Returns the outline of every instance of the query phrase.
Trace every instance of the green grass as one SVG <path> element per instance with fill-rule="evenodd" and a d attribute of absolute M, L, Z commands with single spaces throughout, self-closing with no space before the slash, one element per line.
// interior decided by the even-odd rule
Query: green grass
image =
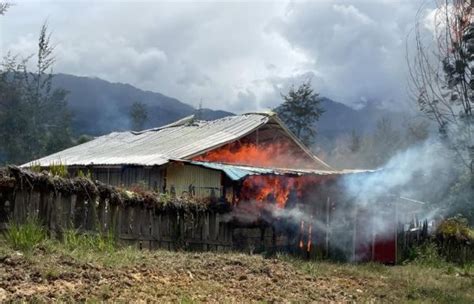
<path fill-rule="evenodd" d="M 91 234 L 81 233 L 75 230 L 66 230 L 63 234 L 63 240 L 62 242 L 65 248 L 71 251 L 87 251 L 108 252 L 112 252 L 116 250 L 117 246 L 114 238 L 112 234 Z"/>
<path fill-rule="evenodd" d="M 45 230 L 36 218 L 30 218 L 23 224 L 19 224 L 15 222 L 10 222 L 8 230 L 5 233 L 5 238 L 10 247 L 15 250 L 19 250 L 25 252 L 30 252 L 47 238 L 47 235 Z"/>
<path fill-rule="evenodd" d="M 335 277 L 347 277 L 360 279 L 374 283 L 371 292 L 363 295 L 362 302 L 369 301 L 375 296 L 380 302 L 423 303 L 474 303 L 474 263 L 467 264 L 462 266 L 446 262 L 433 252 L 432 248 L 424 248 L 420 254 L 412 261 L 398 266 L 389 266 L 377 263 L 352 264 L 346 263 L 335 263 L 324 261 L 305 261 L 283 254 L 276 256 L 279 260 L 287 262 L 313 277 L 324 278 Z"/>

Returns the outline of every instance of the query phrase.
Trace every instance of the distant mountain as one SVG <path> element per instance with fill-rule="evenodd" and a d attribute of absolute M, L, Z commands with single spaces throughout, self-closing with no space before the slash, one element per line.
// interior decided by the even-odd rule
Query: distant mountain
<path fill-rule="evenodd" d="M 146 104 L 148 111 L 148 120 L 144 128 L 151 128 L 167 124 L 197 112 L 195 108 L 174 98 L 155 92 L 141 90 L 128 84 L 113 83 L 97 78 L 81 77 L 64 74 L 57 74 L 53 79 L 53 86 L 62 88 L 68 91 L 68 104 L 73 114 L 72 128 L 77 135 L 82 134 L 99 135 L 117 131 L 130 129 L 129 112 L 131 105 L 138 101 Z M 209 109 L 202 109 L 200 113 L 201 119 L 216 119 L 234 114 L 224 111 L 216 111 Z"/>
<path fill-rule="evenodd" d="M 148 120 L 144 128 L 151 128 L 167 124 L 192 114 L 197 114 L 200 119 L 211 120 L 231 115 L 234 113 L 220 110 L 204 109 L 199 110 L 175 98 L 169 97 L 160 93 L 142 90 L 127 84 L 113 83 L 97 78 L 81 77 L 64 74 L 57 74 L 53 79 L 53 85 L 69 91 L 68 104 L 73 113 L 73 130 L 76 135 L 84 134 L 95 135 L 100 135 L 112 132 L 130 129 L 129 112 L 131 105 L 137 101 L 146 103 L 148 111 Z M 320 120 L 315 124 L 318 134 L 318 142 L 323 144 L 332 142 L 334 138 L 342 134 L 350 134 L 353 130 L 360 134 L 370 132 L 374 129 L 377 121 L 383 117 L 390 117 L 394 125 L 401 123 L 406 114 L 388 111 L 380 108 L 374 104 L 370 104 L 360 109 L 355 109 L 327 98 L 323 98 L 322 105 L 325 111 Z"/>
<path fill-rule="evenodd" d="M 317 132 L 326 137 L 330 137 L 339 135 L 342 133 L 349 133 L 353 130 L 360 134 L 372 132 L 375 128 L 378 120 L 384 118 L 390 118 L 394 127 L 401 123 L 408 118 L 407 113 L 391 111 L 380 107 L 374 103 L 370 103 L 364 107 L 359 109 L 355 109 L 327 98 L 324 97 L 321 104 L 325 111 L 316 125 Z"/>

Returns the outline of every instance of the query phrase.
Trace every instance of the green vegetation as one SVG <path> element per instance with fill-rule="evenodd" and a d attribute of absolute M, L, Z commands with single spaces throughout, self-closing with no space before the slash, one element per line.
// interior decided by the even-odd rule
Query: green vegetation
<path fill-rule="evenodd" d="M 453 217 L 443 221 L 437 228 L 436 234 L 441 237 L 445 239 L 454 239 L 460 241 L 474 241 L 474 229 L 468 226 L 468 222 L 467 219 L 460 217 Z"/>
<path fill-rule="evenodd" d="M 306 261 L 285 255 L 279 255 L 278 259 L 289 263 L 313 277 L 327 277 L 356 278 L 367 283 L 368 287 L 373 289 L 361 288 L 359 302 L 372 302 L 375 297 L 377 302 L 402 303 L 470 303 L 474 300 L 474 264 L 466 265 L 462 267 L 446 262 L 429 248 L 424 248 L 414 261 L 398 266 L 387 266 L 377 263 L 355 264 L 333 263 L 321 261 L 314 262 Z"/>
<path fill-rule="evenodd" d="M 437 245 L 433 242 L 428 242 L 413 248 L 412 249 L 409 256 L 405 263 L 407 263 L 432 267 L 442 267 L 447 265 L 447 263 L 443 257 L 439 253 L 439 249 Z"/>
<path fill-rule="evenodd" d="M 49 171 L 53 176 L 63 177 L 61 178 L 67 178 L 69 174 L 68 175 L 68 171 L 67 166 L 61 163 L 53 163 L 49 168 L 48 172 Z"/>
<path fill-rule="evenodd" d="M 98 234 L 89 234 L 81 233 L 75 230 L 66 230 L 63 234 L 63 244 L 66 249 L 72 251 L 87 251 L 106 252 L 110 253 L 115 251 L 117 247 L 115 240 L 112 234 L 106 234 L 102 235 Z"/>
<path fill-rule="evenodd" d="M 325 112 L 321 105 L 321 98 L 318 93 L 315 93 L 310 80 L 303 82 L 296 90 L 294 86 L 292 86 L 287 94 L 282 96 L 284 102 L 274 109 L 274 110 L 294 134 L 307 145 L 314 143 L 316 132 L 313 126 L 315 122 L 319 120 L 320 116 Z"/>
<path fill-rule="evenodd" d="M 80 169 L 77 173 L 77 177 L 92 180 L 92 175 L 90 170 L 88 168 L 85 172 L 81 170 Z"/>
<path fill-rule="evenodd" d="M 9 228 L 5 234 L 5 238 L 7 242 L 11 248 L 16 250 L 20 250 L 24 252 L 30 252 L 39 245 L 46 239 L 46 233 L 45 229 L 41 226 L 38 220 L 34 218 L 29 218 L 24 224 L 20 224 L 13 222 L 9 223 Z"/>
<path fill-rule="evenodd" d="M 2 109 L 0 117 L 0 140 L 2 144 L 0 148 L 0 162 L 23 163 L 68 147 L 73 144 L 71 137 L 71 114 L 67 106 L 67 92 L 58 88 L 54 88 L 52 80 L 53 76 L 51 72 L 54 62 L 54 48 L 50 40 L 51 36 L 46 23 L 41 27 L 38 43 L 38 50 L 36 58 L 36 68 L 34 72 L 28 69 L 27 59 L 21 60 L 16 56 L 8 54 L 0 63 L 0 105 Z"/>
<path fill-rule="evenodd" d="M 129 113 L 129 117 L 131 125 L 131 129 L 134 131 L 138 131 L 143 130 L 146 122 L 147 122 L 148 118 L 148 114 L 147 107 L 144 103 L 140 102 L 134 102 L 131 107 Z"/>
<path fill-rule="evenodd" d="M 35 162 L 30 166 L 29 170 L 31 170 L 33 172 L 37 173 L 41 173 L 42 169 L 41 164 L 39 162 Z"/>

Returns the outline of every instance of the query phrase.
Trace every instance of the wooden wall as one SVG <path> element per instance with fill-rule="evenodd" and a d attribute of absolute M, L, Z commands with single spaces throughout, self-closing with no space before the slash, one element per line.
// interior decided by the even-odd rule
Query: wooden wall
<path fill-rule="evenodd" d="M 76 176 L 80 170 L 85 174 L 91 173 L 91 178 L 100 181 L 108 185 L 124 187 L 139 186 L 158 192 L 164 192 L 165 168 L 156 166 L 148 167 L 123 165 L 125 166 L 109 167 L 95 167 L 91 166 L 87 167 L 75 167 L 69 169 L 72 176 Z"/>

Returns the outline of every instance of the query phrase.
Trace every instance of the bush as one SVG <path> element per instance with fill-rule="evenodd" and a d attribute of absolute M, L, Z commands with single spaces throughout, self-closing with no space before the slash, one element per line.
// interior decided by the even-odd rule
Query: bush
<path fill-rule="evenodd" d="M 31 251 L 38 245 L 45 240 L 47 236 L 46 231 L 40 223 L 36 218 L 28 218 L 25 224 L 20 224 L 13 222 L 10 223 L 7 231 L 5 237 L 9 245 L 15 250 L 20 250 L 26 252 Z"/>
<path fill-rule="evenodd" d="M 410 250 L 408 258 L 405 263 L 409 263 L 418 265 L 434 267 L 441 267 L 447 264 L 446 260 L 439 254 L 439 249 L 436 243 L 431 241 L 429 241 L 414 247 Z"/>
<path fill-rule="evenodd" d="M 470 242 L 474 241 L 474 230 L 469 227 L 467 219 L 460 217 L 453 217 L 445 220 L 438 226 L 436 231 L 436 235 L 439 239 L 446 240 L 453 240 L 461 242 Z"/>

